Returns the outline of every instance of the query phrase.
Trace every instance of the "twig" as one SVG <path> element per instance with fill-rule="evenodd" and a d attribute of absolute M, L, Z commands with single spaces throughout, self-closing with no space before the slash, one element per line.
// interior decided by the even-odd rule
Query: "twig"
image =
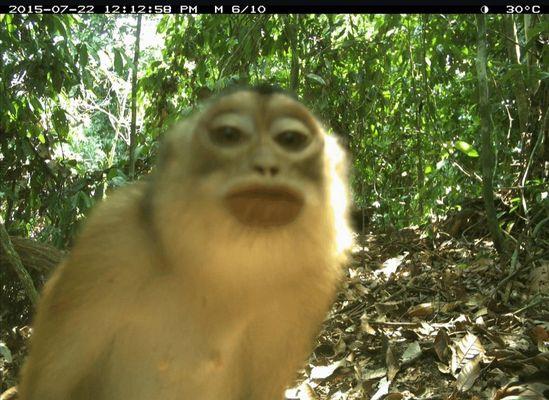
<path fill-rule="evenodd" d="M 545 296 L 541 296 L 540 298 L 526 306 L 511 313 L 508 315 L 512 315 L 516 316 L 518 314 L 531 308 L 537 307 L 539 305 L 544 303 L 544 302 L 549 300 L 549 297 Z"/>

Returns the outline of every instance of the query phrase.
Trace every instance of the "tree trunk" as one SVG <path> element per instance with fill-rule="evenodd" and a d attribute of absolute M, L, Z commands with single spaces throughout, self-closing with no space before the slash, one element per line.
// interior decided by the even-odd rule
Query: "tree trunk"
<path fill-rule="evenodd" d="M 529 102 L 523 75 L 522 71 L 515 81 L 516 84 L 512 86 L 515 98 L 517 102 L 517 107 L 519 124 L 521 135 L 524 135 L 528 128 Z M 521 56 L 516 27 L 513 15 L 504 16 L 503 20 L 506 36 L 505 41 L 509 58 L 510 58 L 511 64 L 515 64 L 517 67 L 521 65 Z"/>
<path fill-rule="evenodd" d="M 415 112 L 415 140 L 414 149 L 417 160 L 416 186 L 417 196 L 417 208 L 418 214 L 422 217 L 424 212 L 423 205 L 423 190 L 425 178 L 424 173 L 424 166 L 423 145 L 422 139 L 424 135 L 422 123 L 423 99 L 417 102 L 417 108 Z M 411 32 L 412 28 L 408 24 L 407 31 L 408 46 L 410 69 L 410 79 L 411 83 L 410 88 L 412 98 L 417 98 L 419 90 L 416 85 L 417 78 L 419 73 L 416 69 L 415 64 L 415 55 L 413 51 L 412 35 Z M 425 55 L 423 52 L 422 55 L 421 63 L 425 63 Z M 423 20 L 422 30 L 425 29 L 424 20 Z"/>
<path fill-rule="evenodd" d="M 135 164 L 136 134 L 136 119 L 137 109 L 136 105 L 137 95 L 137 74 L 139 57 L 140 47 L 140 39 L 142 15 L 140 13 L 137 18 L 134 54 L 132 70 L 132 83 L 131 118 L 130 137 L 129 156 L 129 176 L 130 180 L 135 180 Z"/>
<path fill-rule="evenodd" d="M 299 59 L 298 42 L 299 44 L 297 29 L 296 25 L 298 24 L 299 20 L 299 15 L 295 15 L 295 22 L 291 16 L 287 16 L 286 23 L 286 31 L 290 45 L 291 51 L 291 59 L 290 82 L 290 90 L 296 94 L 299 86 L 299 74 L 300 70 L 299 65 Z"/>
<path fill-rule="evenodd" d="M 478 35 L 478 42 L 476 66 L 477 72 L 479 95 L 479 110 L 481 138 L 481 159 L 483 182 L 483 196 L 488 226 L 492 238 L 496 249 L 501 256 L 506 256 L 506 251 L 503 234 L 499 226 L 494 202 L 493 185 L 493 178 L 495 163 L 495 154 L 491 134 L 493 128 L 490 111 L 488 81 L 486 68 L 487 62 L 486 25 L 484 15 L 476 15 Z"/>
<path fill-rule="evenodd" d="M 33 306 L 37 303 L 39 296 L 31 277 L 27 270 L 24 267 L 18 254 L 15 250 L 3 223 L 0 222 L 0 247 L 6 255 L 10 265 L 11 265 L 18 276 L 20 281 L 22 284 L 27 295 Z"/>

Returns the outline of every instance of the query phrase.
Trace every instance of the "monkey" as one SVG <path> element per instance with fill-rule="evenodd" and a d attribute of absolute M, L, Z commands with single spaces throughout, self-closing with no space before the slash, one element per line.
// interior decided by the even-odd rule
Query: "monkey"
<path fill-rule="evenodd" d="M 20 400 L 189 400 L 281 400 L 313 346 L 314 339 L 334 299 L 353 238 L 349 222 L 349 194 L 345 151 L 303 103 L 281 90 L 253 87 L 230 91 L 212 99 L 169 131 L 160 147 L 157 163 L 150 177 L 116 191 L 93 210 L 69 254 L 45 285 L 34 319 L 29 355 L 22 370 L 19 388 Z"/>

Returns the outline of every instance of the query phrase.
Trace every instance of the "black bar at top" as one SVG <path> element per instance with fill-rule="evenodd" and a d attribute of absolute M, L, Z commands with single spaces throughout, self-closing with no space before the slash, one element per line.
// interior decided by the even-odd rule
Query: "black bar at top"
<path fill-rule="evenodd" d="M 0 13 L 11 13 L 70 14 L 74 13 L 149 14 L 238 14 L 313 13 L 317 14 L 326 13 L 334 14 L 339 13 L 361 14 L 372 13 L 424 13 L 461 14 L 466 13 L 533 14 L 544 14 L 546 6 L 542 2 L 518 0 L 505 2 L 490 0 L 485 1 L 479 0 L 459 0 L 454 3 L 450 2 L 426 0 L 415 1 L 407 0 L 364 1 L 356 0 L 312 0 L 307 2 L 286 0 L 257 0 L 253 2 L 207 1 L 201 0 L 185 2 L 177 1 L 156 1 L 146 0 L 131 2 L 115 0 L 111 3 L 95 4 L 89 1 L 64 0 L 53 2 L 49 0 L 43 2 L 19 0 L 11 2 L 0 4 Z"/>

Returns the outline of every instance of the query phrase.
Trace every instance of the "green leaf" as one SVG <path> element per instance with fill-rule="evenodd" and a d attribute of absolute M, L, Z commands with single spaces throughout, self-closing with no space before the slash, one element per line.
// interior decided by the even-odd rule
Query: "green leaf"
<path fill-rule="evenodd" d="M 79 62 L 82 67 L 86 67 L 88 63 L 89 59 L 89 55 L 87 50 L 87 46 L 83 43 L 81 45 L 80 43 L 78 50 L 79 58 Z"/>
<path fill-rule="evenodd" d="M 94 83 L 94 80 L 92 74 L 86 69 L 85 69 L 82 74 L 82 79 L 87 86 L 88 87 L 92 87 Z"/>
<path fill-rule="evenodd" d="M 458 141 L 455 143 L 455 147 L 462 152 L 468 156 L 474 158 L 479 157 L 477 150 L 473 148 L 473 146 L 466 142 L 462 141 Z"/>
<path fill-rule="evenodd" d="M 62 36 L 65 38 L 67 38 L 67 32 L 64 24 L 65 22 L 64 18 L 63 20 L 56 16 L 55 16 L 53 21 L 54 23 L 55 31 L 56 31 Z"/>
<path fill-rule="evenodd" d="M 110 169 L 107 174 L 107 180 L 111 180 L 118 176 L 118 172 L 117 169 L 113 169 L 115 168 L 111 169 Z"/>
<path fill-rule="evenodd" d="M 56 69 L 53 69 L 51 73 L 51 81 L 54 88 L 57 93 L 60 93 L 63 86 L 64 78 L 60 70 Z"/>
<path fill-rule="evenodd" d="M 540 78 L 540 80 L 544 80 L 549 79 L 549 72 L 541 71 L 539 72 Z"/>
<path fill-rule="evenodd" d="M 311 73 L 307 74 L 307 77 L 319 83 L 324 86 L 326 85 L 326 83 L 323 78 L 315 74 Z"/>
<path fill-rule="evenodd" d="M 166 17 L 162 17 L 160 21 L 157 26 L 157 32 L 160 33 L 165 33 L 167 28 L 168 20 Z"/>
<path fill-rule="evenodd" d="M 122 76 L 123 74 L 123 59 L 121 53 L 119 49 L 115 49 L 114 52 L 114 68 L 118 75 Z"/>
<path fill-rule="evenodd" d="M 93 204 L 90 198 L 86 193 L 82 192 L 78 192 L 77 196 L 78 198 L 78 202 L 80 206 L 81 209 L 89 209 L 92 205 Z"/>
<path fill-rule="evenodd" d="M 68 134 L 69 130 L 69 126 L 65 111 L 62 109 L 58 108 L 53 112 L 52 117 L 52 123 L 54 128 L 61 136 L 66 137 Z"/>
<path fill-rule="evenodd" d="M 161 61 L 158 60 L 154 61 L 150 64 L 149 69 L 151 70 L 155 70 L 161 65 L 162 61 Z"/>
<path fill-rule="evenodd" d="M 29 102 L 29 107 L 32 111 L 33 113 L 37 114 L 43 111 L 43 109 L 42 105 L 39 100 L 39 99 L 33 96 L 29 96 L 28 100 Z"/>
<path fill-rule="evenodd" d="M 54 37 L 56 32 L 55 31 L 55 27 L 54 18 L 56 17 L 47 15 L 45 19 L 44 17 L 41 22 L 45 23 L 48 33 L 51 37 Z"/>

